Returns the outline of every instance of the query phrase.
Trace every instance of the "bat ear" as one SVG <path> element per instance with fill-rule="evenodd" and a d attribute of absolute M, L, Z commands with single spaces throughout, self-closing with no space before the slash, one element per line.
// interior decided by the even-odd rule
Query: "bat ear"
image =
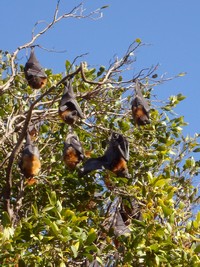
<path fill-rule="evenodd" d="M 38 134 L 38 130 L 37 130 L 35 125 L 32 125 L 28 127 L 28 133 L 30 136 L 31 140 L 33 140 L 33 141 L 37 138 Z"/>
<path fill-rule="evenodd" d="M 118 139 L 119 135 L 118 133 L 114 132 L 111 133 L 110 141 L 116 141 Z"/>

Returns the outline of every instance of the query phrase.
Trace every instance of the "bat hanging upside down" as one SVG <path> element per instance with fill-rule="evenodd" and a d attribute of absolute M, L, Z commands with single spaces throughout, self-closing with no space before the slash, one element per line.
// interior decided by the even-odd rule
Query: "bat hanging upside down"
<path fill-rule="evenodd" d="M 32 178 L 35 176 L 37 176 L 40 170 L 41 166 L 39 150 L 38 150 L 37 146 L 34 145 L 31 139 L 31 137 L 29 133 L 27 133 L 26 142 L 25 146 L 23 150 L 21 160 L 19 164 L 21 171 L 24 174 L 25 178 L 31 179 Z"/>
<path fill-rule="evenodd" d="M 83 118 L 84 118 L 83 114 L 77 101 L 72 87 L 72 82 L 70 81 L 66 81 L 65 84 L 64 91 L 59 107 L 59 115 L 63 121 L 70 125 L 74 124 L 77 121 L 78 117 Z"/>
<path fill-rule="evenodd" d="M 141 93 L 141 89 L 138 81 L 136 81 L 135 96 L 132 102 L 132 108 L 131 106 L 133 118 L 135 122 L 135 124 L 139 126 L 143 125 L 150 124 L 149 115 L 150 107 L 148 103 Z"/>
<path fill-rule="evenodd" d="M 69 133 L 67 136 L 65 141 L 64 144 L 63 159 L 65 164 L 69 169 L 73 170 L 80 161 L 83 160 L 84 156 L 83 149 L 81 144 L 77 135 L 73 133 Z"/>
<path fill-rule="evenodd" d="M 116 133 L 112 133 L 108 148 L 107 149 L 105 153 L 102 157 L 95 158 L 91 158 L 86 161 L 80 171 L 80 176 L 83 176 L 88 173 L 94 170 L 102 169 L 104 168 L 110 170 L 115 173 L 118 177 L 123 177 L 130 178 L 130 174 L 128 173 L 127 162 L 129 159 L 129 146 L 128 142 L 125 137 L 124 137 L 120 134 Z"/>
<path fill-rule="evenodd" d="M 40 64 L 36 58 L 33 47 L 32 49 L 31 47 L 31 53 L 29 58 L 26 64 L 25 63 L 24 73 L 30 87 L 34 89 L 38 89 L 42 88 L 46 85 L 47 81 L 47 76 L 44 71 Z"/>

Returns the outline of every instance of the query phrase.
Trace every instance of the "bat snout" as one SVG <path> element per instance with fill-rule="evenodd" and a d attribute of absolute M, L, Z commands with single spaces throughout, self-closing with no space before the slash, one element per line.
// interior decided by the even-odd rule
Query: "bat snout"
<path fill-rule="evenodd" d="M 27 80 L 30 87 L 34 89 L 38 89 L 42 88 L 46 85 L 47 81 L 47 79 L 45 76 L 44 78 L 42 77 L 34 76 L 32 75 L 28 77 Z"/>

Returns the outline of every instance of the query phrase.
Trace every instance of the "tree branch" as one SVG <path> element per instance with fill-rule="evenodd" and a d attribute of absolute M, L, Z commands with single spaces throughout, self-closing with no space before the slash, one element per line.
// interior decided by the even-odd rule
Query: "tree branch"
<path fill-rule="evenodd" d="M 28 42 L 23 45 L 19 46 L 13 53 L 11 57 L 11 75 L 7 82 L 2 86 L 0 86 L 0 95 L 1 95 L 10 87 L 14 80 L 15 75 L 16 77 L 17 70 L 15 65 L 15 61 L 18 54 L 20 50 L 33 46 L 34 42 L 42 35 L 44 34 L 50 29 L 57 23 L 63 19 L 70 18 L 76 18 L 81 19 L 86 18 L 90 18 L 95 19 L 91 16 L 96 15 L 97 15 L 97 19 L 101 18 L 102 17 L 102 13 L 100 9 L 98 9 L 87 14 L 88 15 L 83 15 L 83 5 L 82 3 L 72 9 L 69 13 L 65 13 L 62 15 L 58 17 L 58 15 L 60 0 L 58 0 L 57 3 L 55 11 L 52 20 L 45 28 L 35 35 L 34 34 L 35 29 L 38 24 L 42 22 L 41 21 L 36 23 L 32 31 L 32 39 Z"/>
<path fill-rule="evenodd" d="M 31 118 L 35 105 L 51 92 L 57 87 L 68 79 L 70 79 L 80 71 L 79 67 L 77 70 L 70 74 L 69 74 L 59 81 L 56 85 L 51 87 L 44 93 L 40 96 L 31 104 L 28 112 L 27 113 L 22 130 L 16 145 L 15 146 L 9 158 L 8 165 L 6 171 L 6 183 L 3 191 L 4 205 L 4 210 L 7 211 L 12 221 L 14 219 L 15 215 L 12 208 L 10 200 L 11 196 L 11 191 L 13 182 L 12 179 L 12 172 L 14 161 L 22 146 L 24 138 L 25 138 L 29 123 L 30 123 Z"/>

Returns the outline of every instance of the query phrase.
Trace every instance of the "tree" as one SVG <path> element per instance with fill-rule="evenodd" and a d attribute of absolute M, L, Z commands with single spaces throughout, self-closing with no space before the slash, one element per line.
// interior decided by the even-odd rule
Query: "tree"
<path fill-rule="evenodd" d="M 97 69 L 88 67 L 86 61 L 76 66 L 76 59 L 72 63 L 66 60 L 66 75 L 55 74 L 49 69 L 44 70 L 48 77 L 47 85 L 39 90 L 31 89 L 24 76 L 24 66 L 19 66 L 17 60 L 18 53 L 31 46 L 54 25 L 61 20 L 69 17 L 80 18 L 91 17 L 95 15 L 101 17 L 102 8 L 89 14 L 82 14 L 82 5 L 75 7 L 71 12 L 58 16 L 59 0 L 52 21 L 48 26 L 32 37 L 31 41 L 19 47 L 11 54 L 6 51 L 1 51 L 1 71 L 0 90 L 1 116 L 0 120 L 1 128 L 0 154 L 1 162 L 1 233 L 0 238 L 1 246 L 0 261 L 2 266 L 151 266 L 200 266 L 199 250 L 200 212 L 194 215 L 193 209 L 198 202 L 198 192 L 192 181 L 199 172 L 199 161 L 195 161 L 192 153 L 200 151 L 198 136 L 186 137 L 182 136 L 182 128 L 185 124 L 183 117 L 175 117 L 172 112 L 174 107 L 186 97 L 182 95 L 170 96 L 168 100 L 160 105 L 153 106 L 153 89 L 170 78 L 157 77 L 157 66 L 142 70 L 133 77 L 127 78 L 128 70 L 135 61 L 134 52 L 144 45 L 140 39 L 135 39 L 121 59 L 115 58 L 108 67 L 101 66 Z M 129 178 L 116 176 L 113 172 L 103 168 L 81 177 L 80 170 L 87 158 L 99 157 L 103 155 L 108 144 L 107 140 L 113 132 L 123 135 L 128 141 L 130 149 L 130 158 L 128 162 Z M 27 132 L 31 128 L 35 130 L 35 142 L 40 149 L 42 169 L 33 184 L 21 173 L 18 162 L 20 161 Z M 72 126 L 67 125 L 58 117 L 58 109 L 66 80 L 71 80 L 80 106 L 84 115 L 84 119 L 80 119 Z M 85 158 L 74 171 L 66 167 L 63 161 L 63 142 L 71 128 L 77 134 L 84 149 Z M 134 89 L 139 80 L 143 96 L 151 103 L 150 119 L 151 123 L 140 127 L 135 124 L 130 110 Z"/>

